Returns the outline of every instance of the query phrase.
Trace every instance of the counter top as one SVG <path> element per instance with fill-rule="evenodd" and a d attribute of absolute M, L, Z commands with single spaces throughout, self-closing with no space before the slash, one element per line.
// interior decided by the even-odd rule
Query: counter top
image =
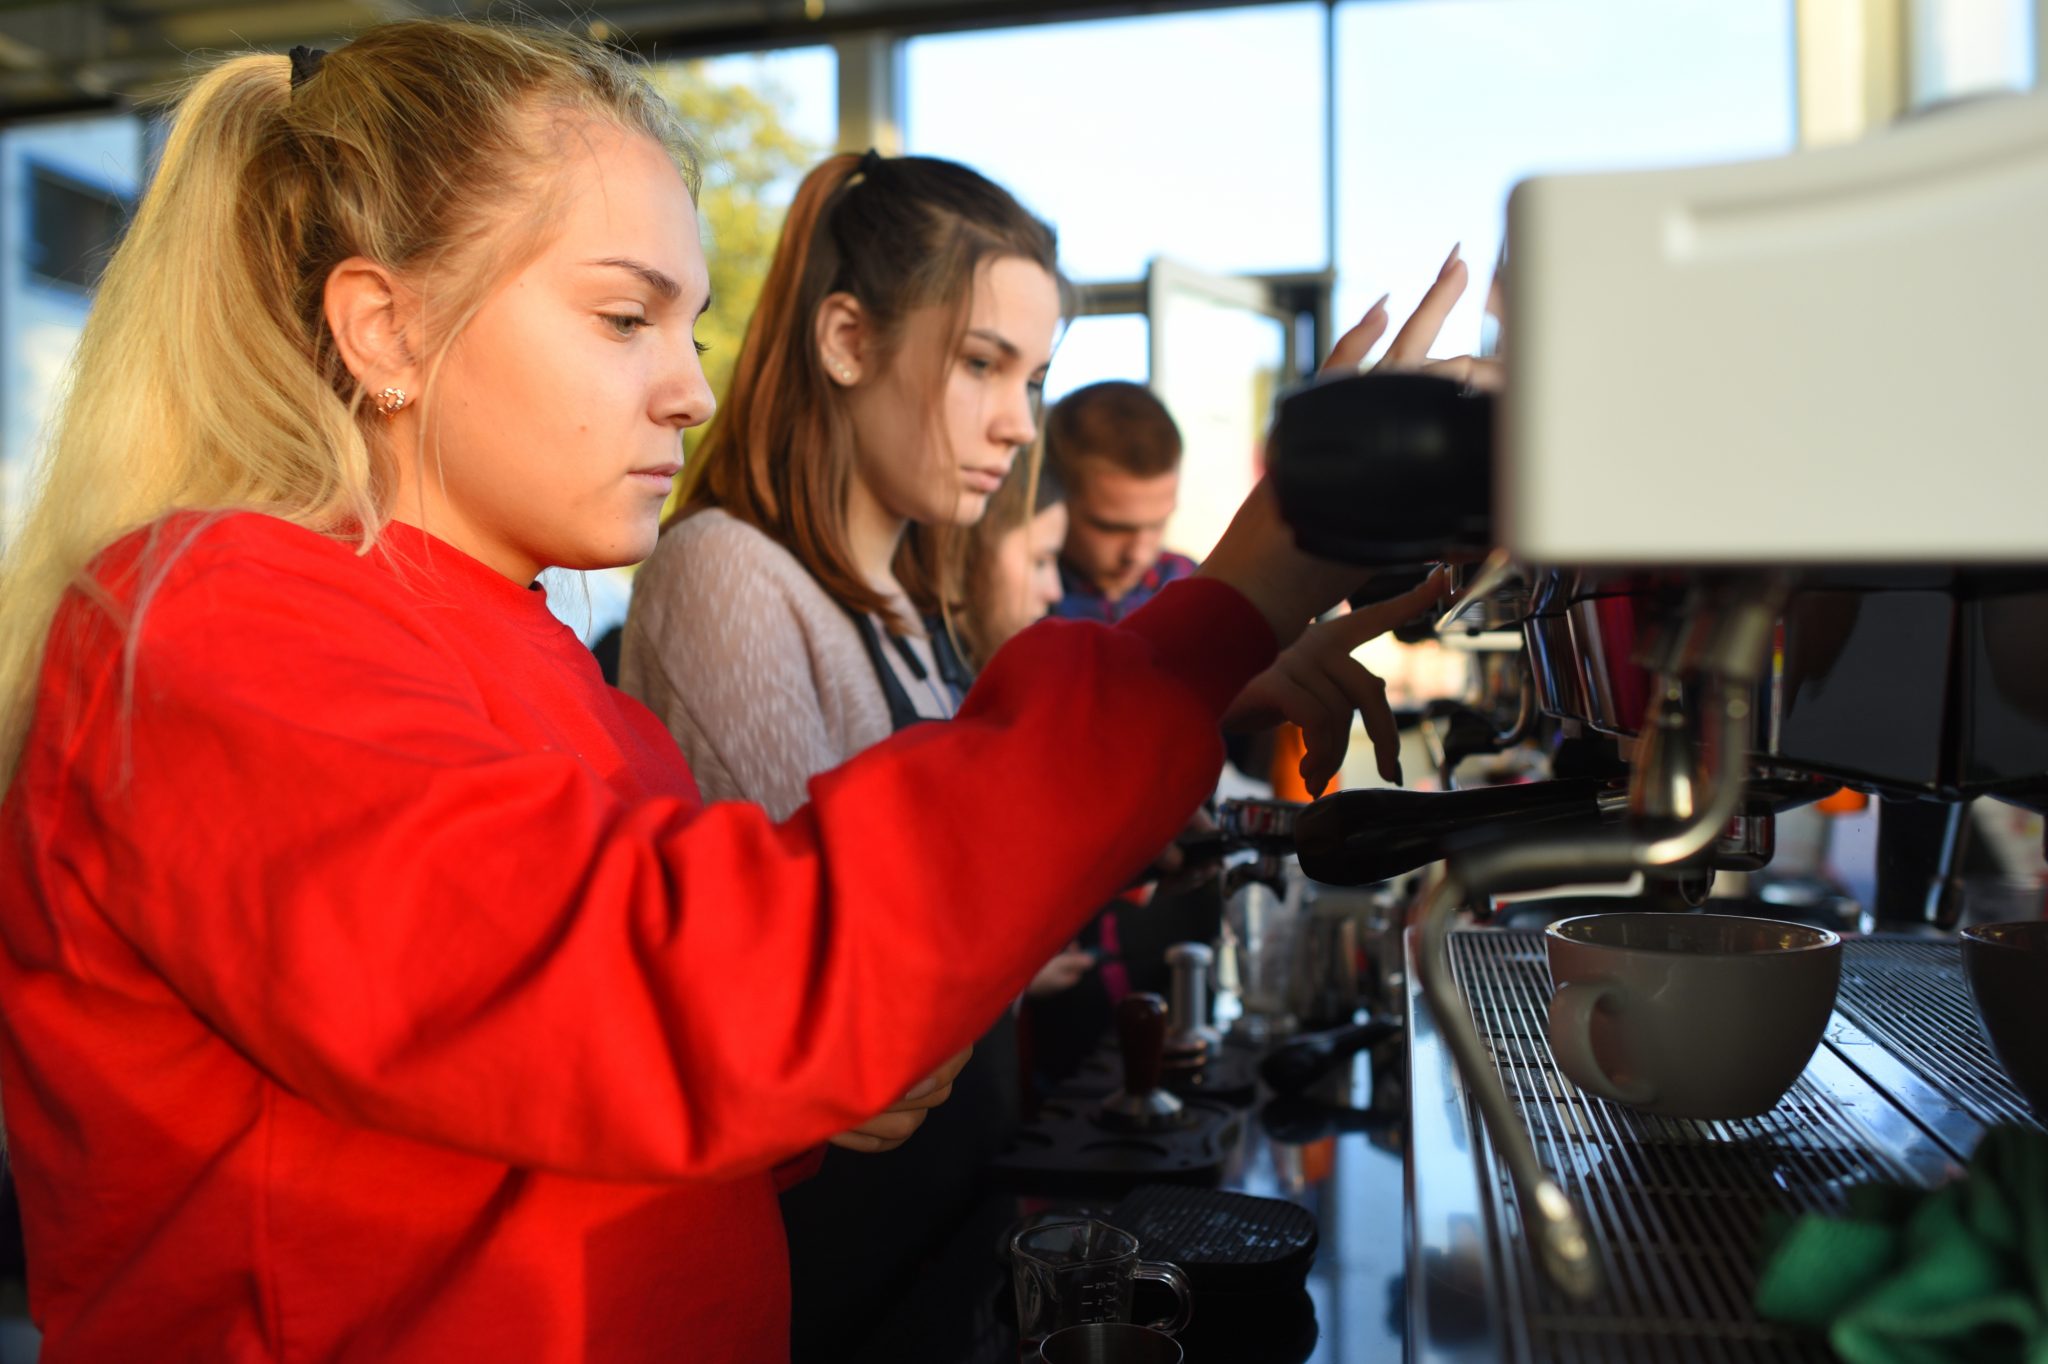
<path fill-rule="evenodd" d="M 1954 941 L 1849 939 L 1833 1019 L 1804 1074 L 1767 1115 L 1735 1122 L 1658 1118 L 1585 1094 L 1557 1071 L 1544 1032 L 1549 980 L 1540 933 L 1467 929 L 1450 938 L 1451 966 L 1511 1104 L 1529 1129 L 1540 1159 L 1585 1217 L 1604 1285 L 1587 1301 L 1570 1300 L 1541 1274 L 1521 1224 L 1515 1189 L 1473 1115 L 1473 1104 L 1418 990 L 1410 994 L 1413 1179 L 1410 1186 L 1410 1264 L 1421 1266 L 1410 1300 L 1409 1360 L 1422 1364 L 1542 1364 L 1570 1360 L 1829 1361 L 1824 1342 L 1758 1319 L 1752 1306 L 1764 1229 L 1776 1217 L 1842 1212 L 1848 1187 L 1868 1180 L 1929 1186 L 1951 1177 L 1991 1123 L 2034 1121 L 1977 1034 Z"/>
<path fill-rule="evenodd" d="M 1319 1223 L 1319 1249 L 1306 1281 L 1307 1303 L 1297 1294 L 1281 1301 L 1197 1297 L 1193 1322 L 1183 1337 L 1188 1364 L 1384 1364 L 1401 1358 L 1404 1323 L 1404 1165 L 1402 1130 L 1405 1042 L 1398 1035 L 1319 1084 L 1312 1099 L 1248 1110 L 1218 1187 L 1292 1202 L 1314 1213 Z M 929 1361 L 933 1364 L 1017 1364 L 1017 1349 L 1008 1272 L 997 1260 L 997 1248 L 1015 1223 L 1040 1212 L 1104 1212 L 1116 1199 L 1037 1195 L 992 1188 L 925 1278 L 891 1314 L 889 1326 L 859 1356 L 860 1361 Z M 1141 1283 L 1136 1311 L 1140 1319 L 1165 1315 L 1169 1304 Z M 1268 1131 L 1262 1112 L 1277 1126 Z"/>

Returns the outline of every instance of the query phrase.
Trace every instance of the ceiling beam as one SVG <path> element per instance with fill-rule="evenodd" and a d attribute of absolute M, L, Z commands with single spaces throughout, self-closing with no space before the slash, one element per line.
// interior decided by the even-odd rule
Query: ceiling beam
<path fill-rule="evenodd" d="M 1281 3 L 1287 0 L 826 0 L 810 15 L 799 3 L 787 0 L 782 5 L 705 3 L 684 8 L 672 4 L 612 5 L 605 12 L 615 29 L 630 36 L 635 50 L 670 55 L 704 54 L 817 44 L 879 30 L 902 36 L 1094 19 L 1126 17 Z"/>
<path fill-rule="evenodd" d="M 280 50 L 297 42 L 331 46 L 372 22 L 408 16 L 454 16 L 494 12 L 493 0 L 119 0 L 115 3 L 54 3 L 50 0 L 0 0 L 0 119 L 109 107 L 165 88 L 191 74 L 191 54 L 256 49 Z M 526 0 L 523 12 L 542 23 L 562 23 L 654 60 L 856 40 L 868 35 L 902 36 L 1079 19 L 1121 17 L 1282 2 L 1278 0 L 608 0 Z"/>

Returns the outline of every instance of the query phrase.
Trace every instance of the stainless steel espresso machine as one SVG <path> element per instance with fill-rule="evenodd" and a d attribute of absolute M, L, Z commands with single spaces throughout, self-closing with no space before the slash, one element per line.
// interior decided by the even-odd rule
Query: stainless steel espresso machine
<path fill-rule="evenodd" d="M 1551 983 L 1534 934 L 1452 927 L 1503 893 L 1640 880 L 1648 902 L 1679 911 L 1704 899 L 1715 873 L 1767 867 L 1776 815 L 1848 784 L 1882 798 L 1880 919 L 1951 926 L 1963 803 L 1983 796 L 2048 810 L 2048 97 L 2009 97 L 1942 109 L 1855 145 L 1757 163 L 1528 181 L 1510 201 L 1509 384 L 1498 400 L 1418 375 L 1371 375 L 1319 383 L 1285 400 L 1269 447 L 1283 510 L 1306 547 L 1365 565 L 1482 557 L 1463 606 L 1467 622 L 1521 633 L 1531 708 L 1574 734 L 1610 738 L 1621 765 L 1516 787 L 1408 798 L 1420 812 L 1404 826 L 1360 793 L 1338 793 L 1296 818 L 1302 868 L 1318 881 L 1366 882 L 1427 850 L 1444 858 L 1411 933 L 1409 1358 L 1428 1360 L 1828 1358 L 1750 1311 L 1756 1239 L 1771 1215 L 1838 1209 L 1844 1187 L 1867 1178 L 1930 1183 L 1951 1175 L 1991 1123 L 2037 1120 L 1976 1037 L 1950 938 L 1880 934 L 1848 943 L 1834 1020 L 1803 1077 L 1767 1116 L 1733 1123 L 1653 1118 L 1584 1094 L 1555 1067 L 1542 1021 Z"/>

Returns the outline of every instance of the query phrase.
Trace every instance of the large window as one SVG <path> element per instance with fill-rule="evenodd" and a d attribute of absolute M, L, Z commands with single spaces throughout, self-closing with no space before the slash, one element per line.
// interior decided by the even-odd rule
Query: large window
<path fill-rule="evenodd" d="M 1140 279 L 1151 257 L 1164 254 L 1204 269 L 1236 273 L 1314 270 L 1326 264 L 1323 5 L 1289 5 L 913 38 L 905 56 L 906 140 L 909 151 L 964 161 L 998 180 L 1058 228 L 1067 271 L 1079 280 Z"/>
<path fill-rule="evenodd" d="M 728 93 L 729 100 L 741 92 L 773 112 L 771 128 L 776 135 L 784 135 L 814 160 L 829 151 L 836 140 L 838 81 L 836 54 L 830 47 L 817 46 L 758 53 L 742 53 L 680 64 L 687 79 L 699 79 Z M 732 117 L 739 111 L 728 105 L 726 117 L 715 120 L 717 126 L 700 127 L 695 130 L 710 143 L 715 161 L 730 169 L 740 158 L 760 154 L 742 138 L 765 130 L 750 119 Z M 801 172 L 769 176 L 762 180 L 768 197 L 785 205 L 801 177 Z"/>
<path fill-rule="evenodd" d="M 1061 338 L 1048 373 L 1044 399 L 1049 406 L 1076 389 L 1103 378 L 1121 378 L 1144 382 L 1149 372 L 1150 325 L 1145 315 L 1131 313 L 1076 317 Z"/>
<path fill-rule="evenodd" d="M 24 261 L 32 280 L 88 292 L 94 288 L 124 230 L 132 209 L 132 193 L 112 186 L 92 183 L 52 166 L 31 162 L 27 171 L 30 229 Z"/>
<path fill-rule="evenodd" d="M 1329 279 L 1338 329 L 1383 291 L 1405 317 L 1455 242 L 1474 267 L 1474 286 L 1438 341 L 1439 354 L 1477 348 L 1481 297 L 1495 266 L 1509 188 L 1524 175 L 1781 154 L 1796 140 L 1793 0 L 1348 0 L 1335 9 L 1304 3 L 913 38 L 903 61 L 908 150 L 966 161 L 1005 185 L 1058 228 L 1066 272 L 1124 313 L 1079 320 L 1053 363 L 1050 398 L 1102 377 L 1148 380 L 1180 417 L 1190 447 L 1176 547 L 1200 554 L 1258 470 L 1260 436 L 1274 387 L 1315 361 L 1290 321 Z M 1283 360 L 1272 354 L 1272 338 L 1293 339 Z"/>
<path fill-rule="evenodd" d="M 1915 102 L 1923 104 L 1995 91 L 2026 90 L 2036 83 L 2035 0 L 1921 0 L 1909 10 L 1912 69 L 1909 76 Z"/>
<path fill-rule="evenodd" d="M 140 183 L 144 151 L 141 124 L 128 115 L 21 124 L 0 131 L 0 537 L 4 537 L 21 513 L 42 434 L 90 307 L 91 290 L 120 236 Z"/>
<path fill-rule="evenodd" d="M 673 63 L 655 67 L 651 75 L 703 147 L 704 185 L 700 200 L 700 225 L 710 271 L 713 307 L 697 326 L 697 337 L 709 347 L 703 361 L 715 395 L 723 395 L 779 236 L 786 207 L 804 174 L 830 151 L 836 138 L 837 68 L 831 48 L 814 47 Z"/>
<path fill-rule="evenodd" d="M 1438 351 L 1469 350 L 1479 341 L 1479 296 L 1495 263 L 1507 189 L 1525 174 L 1778 154 L 1795 141 L 1794 0 L 1345 0 L 1301 2 L 911 37 L 900 54 L 906 148 L 967 161 L 1003 183 L 1059 229 L 1066 272 L 1126 312 L 1078 320 L 1054 363 L 1051 396 L 1104 376 L 1149 379 L 1175 337 L 1146 311 L 1155 261 L 1216 277 L 1289 276 L 1269 297 L 1280 312 L 1300 307 L 1330 271 L 1338 327 L 1383 291 L 1400 313 L 1413 303 L 1454 240 L 1475 268 L 1474 294 L 1453 318 Z M 654 70 L 708 151 L 702 215 L 717 305 L 703 327 L 714 385 L 722 390 L 797 180 L 837 142 L 837 63 L 831 48 L 815 47 L 670 64 Z M 139 176 L 135 121 L 126 118 L 13 129 L 5 133 L 4 282 L 1 466 L 18 477 L 93 278 Z M 2031 82 L 2034 72 L 2033 0 L 1921 0 L 1911 10 L 1912 90 L 1920 101 Z M 1312 359 L 1298 344 L 1288 362 Z"/>
<path fill-rule="evenodd" d="M 1794 25 L 1790 0 L 1419 0 L 1349 0 L 1339 8 L 1337 29 L 1338 317 L 1347 322 L 1389 290 L 1397 319 L 1414 305 L 1455 243 L 1472 268 L 1472 286 L 1444 330 L 1438 353 L 1471 352 L 1479 342 L 1481 303 L 1499 252 L 1507 193 L 1518 179 L 1544 172 L 1631 168 L 1779 155 L 1795 145 Z"/>

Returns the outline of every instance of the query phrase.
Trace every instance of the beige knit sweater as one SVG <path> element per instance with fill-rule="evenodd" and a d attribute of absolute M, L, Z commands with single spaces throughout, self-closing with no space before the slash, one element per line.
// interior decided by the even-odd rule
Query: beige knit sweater
<path fill-rule="evenodd" d="M 653 554 L 637 571 L 623 639 L 620 686 L 649 706 L 678 740 L 706 801 L 737 799 L 760 804 L 778 821 L 808 802 L 808 781 L 891 734 L 887 702 L 855 623 L 788 550 L 757 529 L 716 509 L 691 515 L 662 535 Z M 943 719 L 952 708 L 943 691 L 915 677 L 893 647 L 883 651 L 920 715 Z M 938 676 L 927 639 L 910 640 L 929 677 Z"/>

